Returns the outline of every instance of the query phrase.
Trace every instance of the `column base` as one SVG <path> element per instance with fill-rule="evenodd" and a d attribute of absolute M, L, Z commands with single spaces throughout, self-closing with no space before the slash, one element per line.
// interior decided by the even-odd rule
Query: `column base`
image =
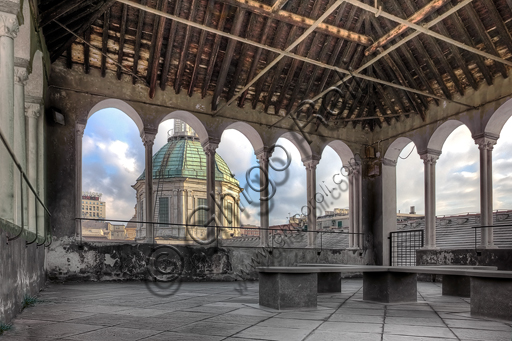
<path fill-rule="evenodd" d="M 498 249 L 499 247 L 493 244 L 491 245 L 481 245 L 477 246 L 477 249 Z"/>
<path fill-rule="evenodd" d="M 438 247 L 429 246 L 425 246 L 421 248 L 420 249 L 420 250 L 431 251 L 437 251 L 441 249 Z"/>

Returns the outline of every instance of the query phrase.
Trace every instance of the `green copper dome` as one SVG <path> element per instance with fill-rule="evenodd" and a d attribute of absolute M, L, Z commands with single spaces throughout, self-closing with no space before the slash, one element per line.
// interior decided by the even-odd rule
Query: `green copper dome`
<path fill-rule="evenodd" d="M 207 167 L 206 160 L 206 155 L 199 141 L 190 138 L 182 137 L 177 138 L 172 138 L 152 157 L 153 165 L 153 179 L 164 178 L 192 178 L 206 180 Z M 231 183 L 238 186 L 239 182 L 232 176 L 229 168 L 219 154 L 215 154 L 215 159 L 216 163 L 215 176 L 216 181 L 222 181 Z M 145 180 L 145 170 L 137 180 Z"/>

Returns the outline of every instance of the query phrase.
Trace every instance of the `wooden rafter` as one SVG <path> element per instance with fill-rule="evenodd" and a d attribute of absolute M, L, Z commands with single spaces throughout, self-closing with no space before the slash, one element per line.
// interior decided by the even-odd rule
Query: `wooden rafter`
<path fill-rule="evenodd" d="M 160 23 L 163 19 L 165 23 L 165 18 L 161 16 L 155 15 L 153 21 L 151 39 L 149 50 L 148 63 L 147 67 L 146 80 L 148 84 L 150 83 L 152 74 L 150 73 L 153 68 L 153 63 L 155 58 L 155 54 L 157 47 L 158 34 Z M 165 6 L 168 1 L 161 0 L 157 0 L 156 7 L 160 12 L 167 13 L 162 8 L 165 2 Z"/>
<path fill-rule="evenodd" d="M 103 18 L 102 47 L 101 68 L 101 76 L 105 78 L 106 72 L 106 55 L 108 48 L 109 27 L 110 25 L 110 9 L 107 9 L 104 13 Z"/>
<path fill-rule="evenodd" d="M 63 0 L 57 5 L 51 6 L 48 10 L 40 14 L 39 19 L 40 17 L 39 25 L 41 28 L 52 22 L 54 20 L 69 12 L 75 8 L 82 4 L 83 0 L 81 1 L 75 1 Z M 87 0 L 86 3 L 90 3 L 94 0 Z"/>
<path fill-rule="evenodd" d="M 224 87 L 229 69 L 234 53 L 237 41 L 233 40 L 229 40 L 224 56 L 218 78 L 211 105 L 213 111 L 217 110 L 217 102 L 224 88 Z M 238 36 L 243 26 L 243 19 L 245 15 L 245 10 L 238 8 L 236 12 L 233 25 L 231 31 L 232 34 Z"/>
<path fill-rule="evenodd" d="M 193 29 L 192 27 L 187 25 L 185 29 L 185 38 L 181 50 L 178 66 L 176 73 L 174 85 L 175 94 L 179 94 L 181 87 L 181 83 L 185 69 L 187 64 L 188 52 Z M 191 9 L 189 15 L 189 20 L 194 20 L 197 12 L 199 1 L 197 0 L 192 0 L 191 5 Z"/>
<path fill-rule="evenodd" d="M 160 87 L 162 91 L 165 91 L 169 72 L 174 43 L 178 26 L 178 24 L 176 21 L 172 21 L 169 36 L 167 42 L 163 65 L 161 70 Z M 175 4 L 174 15 L 179 16 L 181 8 L 182 0 L 177 0 Z"/>
<path fill-rule="evenodd" d="M 138 63 L 140 55 L 140 48 L 141 44 L 142 32 L 144 21 L 145 15 L 145 11 L 141 10 L 139 10 L 138 17 L 137 29 L 136 33 L 135 42 L 134 52 L 133 63 L 132 71 L 134 75 L 138 75 Z M 132 79 L 132 83 L 135 84 L 137 80 L 137 77 L 133 76 Z M 147 1 L 148 0 L 141 0 L 141 5 L 146 5 Z"/>
<path fill-rule="evenodd" d="M 220 46 L 222 36 L 216 35 L 213 46 L 211 54 L 212 58 L 210 58 L 205 78 L 202 89 L 202 98 L 206 97 L 207 92 L 213 72 L 215 63 Z M 224 4 L 220 16 L 217 28 L 220 31 L 224 29 L 225 24 L 228 14 L 229 6 Z"/>
<path fill-rule="evenodd" d="M 91 26 L 107 9 L 111 7 L 115 0 L 105 0 L 100 8 L 89 17 L 86 21 L 82 23 L 79 29 L 75 32 L 77 36 L 82 36 L 85 30 Z M 76 39 L 75 35 L 71 35 L 67 41 L 59 47 L 55 49 L 51 56 L 51 61 L 54 62 Z"/>
<path fill-rule="evenodd" d="M 437 57 L 445 71 L 450 77 L 456 88 L 460 94 L 460 95 L 464 95 L 464 90 L 461 84 L 459 79 L 456 75 L 452 67 L 444 56 L 443 52 L 434 38 L 425 34 L 424 40 L 425 39 L 428 45 L 428 49 L 432 51 L 433 55 Z M 403 2 L 408 9 L 408 10 L 413 11 L 417 10 L 416 6 L 410 1 Z"/>
<path fill-rule="evenodd" d="M 68 26 L 79 21 L 83 18 L 87 16 L 91 13 L 96 12 L 103 4 L 102 0 L 96 4 L 94 6 L 87 2 L 83 2 L 72 10 L 58 18 L 58 20 L 62 25 Z M 51 36 L 58 31 L 62 29 L 62 27 L 54 22 L 56 19 L 44 27 L 44 35 Z"/>
<path fill-rule="evenodd" d="M 155 95 L 159 63 L 161 54 L 161 50 L 163 41 L 164 30 L 165 28 L 166 18 L 161 17 L 158 23 L 158 27 L 155 40 L 155 46 L 152 58 L 150 57 L 152 61 L 148 66 L 149 80 L 150 89 L 149 94 L 149 98 L 154 98 Z M 163 1 L 162 7 L 162 11 L 167 12 L 167 5 L 168 1 Z M 151 68 L 149 68 L 150 64 Z"/>
<path fill-rule="evenodd" d="M 368 49 L 365 53 L 367 56 L 376 51 L 378 48 L 383 46 L 387 43 L 400 35 L 405 32 L 408 28 L 408 26 L 401 24 L 382 37 L 371 46 Z M 426 6 L 419 11 L 415 13 L 406 20 L 410 21 L 412 23 L 418 23 L 426 17 L 440 8 L 450 0 L 434 0 Z"/>
<path fill-rule="evenodd" d="M 196 57 L 195 62 L 193 69 L 188 91 L 188 96 L 191 97 L 193 93 L 195 83 L 199 71 L 204 48 L 208 32 L 204 30 L 202 30 L 200 35 Z M 215 0 L 209 0 L 207 6 L 206 14 L 204 21 L 204 25 L 210 26 L 213 14 L 214 7 L 215 3 Z"/>
<path fill-rule="evenodd" d="M 87 74 L 89 74 L 90 70 L 90 48 L 88 44 L 84 44 L 84 72 Z M 83 35 L 84 37 L 84 41 L 90 41 L 91 31 L 89 27 L 88 29 L 86 29 Z"/>
<path fill-rule="evenodd" d="M 297 27 L 307 28 L 314 24 L 314 20 L 301 14 L 295 14 L 291 9 L 290 12 L 280 10 L 274 13 L 272 11 L 272 7 L 266 5 L 261 2 L 252 0 L 218 0 L 232 6 L 236 6 L 251 12 L 293 25 Z M 317 30 L 325 34 L 331 35 L 335 37 L 355 42 L 362 45 L 369 46 L 372 42 L 370 38 L 361 34 L 356 30 L 352 32 L 345 29 L 322 23 L 317 28 Z"/>
<path fill-rule="evenodd" d="M 481 21 L 474 9 L 471 5 L 464 7 L 464 10 L 470 21 L 473 27 L 476 29 L 486 48 L 488 53 L 490 53 L 494 55 L 499 56 L 498 52 L 497 52 L 495 47 L 484 26 Z M 502 75 L 505 78 L 509 77 L 507 71 L 504 65 L 498 62 L 493 63 L 497 69 Z"/>
<path fill-rule="evenodd" d="M 121 19 L 120 32 L 119 50 L 118 53 L 118 65 L 123 65 L 122 64 L 124 49 L 125 38 L 126 26 L 128 7 L 126 4 L 123 4 L 122 15 Z M 121 66 L 117 67 L 116 75 L 118 80 L 120 80 L 122 75 L 122 70 Z"/>
<path fill-rule="evenodd" d="M 259 61 L 262 54 L 263 50 L 262 48 L 257 48 L 256 52 L 255 52 L 249 73 L 247 78 L 249 82 L 249 80 L 253 79 L 256 73 Z M 261 44 L 265 44 L 269 33 L 272 26 L 272 19 L 268 18 L 265 25 L 260 41 Z M 241 94 L 238 105 L 243 108 L 246 96 L 247 97 L 248 89 Z"/>

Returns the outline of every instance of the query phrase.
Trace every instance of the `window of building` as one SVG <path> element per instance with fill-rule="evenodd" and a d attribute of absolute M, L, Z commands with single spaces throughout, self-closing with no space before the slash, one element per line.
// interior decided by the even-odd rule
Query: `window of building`
<path fill-rule="evenodd" d="M 159 197 L 159 201 L 158 203 L 159 207 L 158 214 L 158 221 L 161 223 L 169 223 L 169 198 L 167 197 Z M 161 225 L 158 227 L 166 227 L 169 225 Z"/>
<path fill-rule="evenodd" d="M 197 211 L 198 217 L 197 215 L 196 225 L 203 226 L 205 225 L 207 221 L 208 211 L 205 209 L 201 209 Z M 199 198 L 198 199 L 198 207 L 203 206 L 207 207 L 207 199 Z"/>
<path fill-rule="evenodd" d="M 333 220 L 332 219 L 331 226 L 336 226 L 336 222 L 337 221 Z"/>
<path fill-rule="evenodd" d="M 337 225 L 338 227 L 342 227 L 342 225 L 343 225 L 341 220 L 339 220 Z"/>
<path fill-rule="evenodd" d="M 233 206 L 231 202 L 228 202 L 227 205 L 226 210 L 227 222 L 227 226 L 232 227 L 233 225 Z"/>

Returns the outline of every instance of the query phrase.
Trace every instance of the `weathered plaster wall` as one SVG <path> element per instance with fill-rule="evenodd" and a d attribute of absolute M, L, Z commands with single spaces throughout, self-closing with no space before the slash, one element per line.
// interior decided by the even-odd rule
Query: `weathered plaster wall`
<path fill-rule="evenodd" d="M 417 265 L 431 265 L 435 264 L 440 265 L 463 265 L 486 266 L 497 266 L 499 270 L 512 270 L 512 249 L 479 249 L 478 254 L 476 249 L 459 249 L 455 250 L 417 250 L 416 253 Z"/>
<path fill-rule="evenodd" d="M 42 289 L 46 281 L 45 260 L 45 248 L 42 246 L 37 247 L 35 243 L 30 245 L 26 246 L 26 241 L 33 241 L 36 235 L 31 232 L 24 232 L 20 238 L 7 243 L 7 236 L 12 237 L 17 235 L 19 227 L 0 218 L 0 321 L 6 323 L 10 321 L 20 312 L 25 295 L 35 296 Z M 44 242 L 40 238 L 39 243 Z"/>
<path fill-rule="evenodd" d="M 192 246 L 175 246 L 183 255 L 185 264 L 181 279 L 185 281 L 233 281 L 241 278 L 249 280 L 254 280 L 258 278 L 255 268 L 259 264 L 263 266 L 290 266 L 300 263 L 312 262 L 319 263 L 372 264 L 367 254 L 349 250 L 339 251 L 325 250 L 318 254 L 316 249 L 273 249 L 271 255 L 268 250 L 257 248 L 224 248 Z M 93 243 L 77 244 L 74 239 L 63 238 L 51 244 L 48 254 L 48 278 L 53 281 L 72 281 L 76 280 L 93 281 L 124 280 L 142 280 L 151 278 L 147 271 L 148 257 L 151 252 L 151 244 Z"/>

